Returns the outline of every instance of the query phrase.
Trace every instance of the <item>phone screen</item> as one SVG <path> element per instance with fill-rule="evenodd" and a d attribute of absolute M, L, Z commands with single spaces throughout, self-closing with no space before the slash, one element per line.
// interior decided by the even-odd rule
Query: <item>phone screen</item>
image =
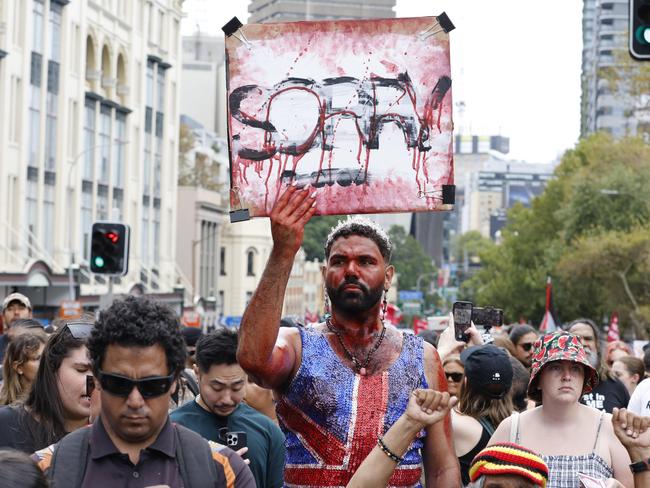
<path fill-rule="evenodd" d="M 472 310 L 473 306 L 471 302 L 455 302 L 453 306 L 453 313 L 455 332 L 455 336 L 457 340 L 467 342 L 467 338 L 464 334 L 467 328 L 469 328 L 471 324 Z"/>

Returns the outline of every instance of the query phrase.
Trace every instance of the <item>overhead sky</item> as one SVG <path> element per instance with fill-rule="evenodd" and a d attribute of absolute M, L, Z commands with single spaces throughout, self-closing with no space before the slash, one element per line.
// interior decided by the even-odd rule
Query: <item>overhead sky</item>
<path fill-rule="evenodd" d="M 455 126 L 458 132 L 480 135 L 501 135 L 510 137 L 510 157 L 529 162 L 551 162 L 574 145 L 579 136 L 580 116 L 580 80 L 582 37 L 582 2 L 574 0 L 547 0 L 541 3 L 533 0 L 500 0 L 493 2 L 482 0 L 397 0 L 397 17 L 428 16 L 446 12 L 457 28 L 450 34 Z M 183 35 L 192 34 L 199 27 L 204 34 L 220 34 L 222 26 L 235 15 L 245 24 L 248 17 L 248 0 L 185 0 L 183 8 L 187 15 L 183 23 Z M 461 100 L 465 106 L 464 112 L 458 109 Z"/>

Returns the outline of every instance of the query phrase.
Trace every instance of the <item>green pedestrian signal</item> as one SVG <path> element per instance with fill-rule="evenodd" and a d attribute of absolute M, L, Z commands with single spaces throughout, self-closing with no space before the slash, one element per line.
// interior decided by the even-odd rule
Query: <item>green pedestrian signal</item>
<path fill-rule="evenodd" d="M 96 222 L 92 225 L 91 238 L 90 263 L 90 271 L 97 274 L 112 275 L 126 275 L 128 271 L 129 248 L 130 230 L 128 225 L 115 222 Z"/>
<path fill-rule="evenodd" d="M 629 27 L 629 50 L 631 55 L 638 60 L 650 60 L 650 0 L 630 0 Z"/>

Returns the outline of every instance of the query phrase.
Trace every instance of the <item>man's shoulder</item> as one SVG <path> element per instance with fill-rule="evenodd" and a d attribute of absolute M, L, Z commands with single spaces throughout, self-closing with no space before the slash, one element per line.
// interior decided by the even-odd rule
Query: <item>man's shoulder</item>
<path fill-rule="evenodd" d="M 210 414 L 207 412 L 198 405 L 194 399 L 192 399 L 177 408 L 170 413 L 170 419 L 175 422 L 178 422 L 183 420 L 189 418 L 196 416 L 203 416 L 203 414 Z"/>
<path fill-rule="evenodd" d="M 245 403 L 241 403 L 236 414 L 237 418 L 241 420 L 242 423 L 248 424 L 252 424 L 259 427 L 261 431 L 269 432 L 273 434 L 279 433 L 283 435 L 278 425 L 265 415 Z"/>

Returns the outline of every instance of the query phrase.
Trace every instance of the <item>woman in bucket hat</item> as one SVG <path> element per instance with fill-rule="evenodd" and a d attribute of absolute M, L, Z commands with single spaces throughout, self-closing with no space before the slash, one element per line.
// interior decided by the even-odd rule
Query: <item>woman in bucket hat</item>
<path fill-rule="evenodd" d="M 578 336 L 562 331 L 544 335 L 535 342 L 528 396 L 542 405 L 520 415 L 516 413 L 502 422 L 491 439 L 489 445 L 505 442 L 514 442 L 539 453 L 549 467 L 549 480 L 547 488 L 581 488 L 581 478 L 590 477 L 607 481 L 607 487 L 623 486 L 627 488 L 634 488 L 632 474 L 628 466 L 630 461 L 626 450 L 614 435 L 609 414 L 597 410 L 579 403 L 580 396 L 591 391 L 598 381 L 598 373 L 589 362 Z"/>

